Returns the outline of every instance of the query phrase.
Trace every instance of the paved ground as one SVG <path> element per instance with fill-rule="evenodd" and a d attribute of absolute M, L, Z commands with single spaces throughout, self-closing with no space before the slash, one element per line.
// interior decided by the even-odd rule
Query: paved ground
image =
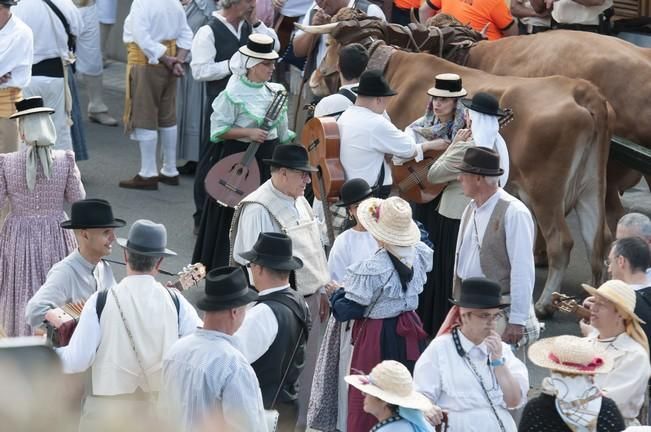
<path fill-rule="evenodd" d="M 163 268 L 174 272 L 190 262 L 195 238 L 192 233 L 193 225 L 191 215 L 193 211 L 192 193 L 193 181 L 192 177 L 181 177 L 181 186 L 169 186 L 161 184 L 159 191 L 139 191 L 117 188 L 118 181 L 135 175 L 139 168 L 139 152 L 136 143 L 131 141 L 123 134 L 122 127 L 112 128 L 86 123 L 86 132 L 89 149 L 90 160 L 79 163 L 88 197 L 99 197 L 107 199 L 112 203 L 116 216 L 126 219 L 130 223 L 139 218 L 147 218 L 164 224 L 168 231 L 168 246 L 177 252 L 179 256 L 166 259 Z M 564 292 L 580 293 L 580 283 L 589 282 L 590 274 L 582 242 L 575 236 L 575 247 L 572 253 L 570 267 L 563 284 Z M 124 88 L 124 65 L 112 62 L 105 71 L 106 101 L 113 115 L 120 116 L 122 112 Z M 626 207 L 651 215 L 651 195 L 644 182 L 624 195 Z M 544 335 L 549 336 L 567 333 L 578 333 L 578 327 L 572 317 L 558 314 L 546 324 Z M 531 383 L 538 385 L 545 372 L 531 367 Z M 546 273 L 543 268 L 537 270 L 536 295 L 544 283 Z M 120 248 L 116 244 L 111 258 L 122 259 Z M 190 299 L 194 299 L 199 289 L 192 289 L 188 295 Z M 118 236 L 127 236 L 127 228 L 118 230 Z M 117 277 L 123 276 L 123 269 L 114 267 Z M 82 107 L 85 107 L 86 99 L 82 93 Z M 576 222 L 572 219 L 572 226 L 576 228 Z"/>

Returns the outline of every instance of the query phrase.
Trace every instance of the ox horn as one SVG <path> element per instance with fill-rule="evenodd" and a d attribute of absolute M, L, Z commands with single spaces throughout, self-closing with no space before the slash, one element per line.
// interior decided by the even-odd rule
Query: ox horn
<path fill-rule="evenodd" d="M 299 23 L 294 23 L 295 27 L 307 33 L 316 34 L 328 34 L 332 32 L 336 27 L 338 23 L 331 23 L 320 25 L 303 25 Z"/>

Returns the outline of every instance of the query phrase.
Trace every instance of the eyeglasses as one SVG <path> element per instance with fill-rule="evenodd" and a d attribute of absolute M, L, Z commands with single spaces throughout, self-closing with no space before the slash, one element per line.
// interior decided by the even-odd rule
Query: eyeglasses
<path fill-rule="evenodd" d="M 486 313 L 468 312 L 472 315 L 484 321 L 497 321 L 505 317 L 505 315 L 503 312 L 499 312 L 494 314 L 488 313 Z"/>
<path fill-rule="evenodd" d="M 301 179 L 308 178 L 310 177 L 310 173 L 305 171 L 298 170 L 292 169 L 287 169 L 288 171 L 296 173 L 300 175 Z"/>

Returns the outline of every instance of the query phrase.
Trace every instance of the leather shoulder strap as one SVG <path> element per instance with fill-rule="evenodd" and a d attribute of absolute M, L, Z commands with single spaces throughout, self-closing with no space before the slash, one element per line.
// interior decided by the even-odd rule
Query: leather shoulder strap
<path fill-rule="evenodd" d="M 67 44 L 68 42 L 68 47 L 71 51 L 75 51 L 75 36 L 72 34 L 70 26 L 68 21 L 60 9 L 50 0 L 43 0 L 54 13 L 58 18 L 61 22 L 67 35 L 68 39 Z"/>

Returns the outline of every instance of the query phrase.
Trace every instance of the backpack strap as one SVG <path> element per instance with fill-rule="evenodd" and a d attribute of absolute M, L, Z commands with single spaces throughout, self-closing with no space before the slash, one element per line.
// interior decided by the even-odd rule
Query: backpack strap
<path fill-rule="evenodd" d="M 347 88 L 343 88 L 339 89 L 338 94 L 345 96 L 348 99 L 354 104 L 356 103 L 357 95 L 351 90 Z"/>
<path fill-rule="evenodd" d="M 99 322 L 106 303 L 108 293 L 108 289 L 105 289 L 98 292 L 98 296 L 96 302 L 96 311 Z M 180 301 L 177 292 L 173 290 L 166 287 L 166 290 L 170 296 L 174 304 L 176 310 L 177 316 L 177 325 L 180 329 Z"/>

